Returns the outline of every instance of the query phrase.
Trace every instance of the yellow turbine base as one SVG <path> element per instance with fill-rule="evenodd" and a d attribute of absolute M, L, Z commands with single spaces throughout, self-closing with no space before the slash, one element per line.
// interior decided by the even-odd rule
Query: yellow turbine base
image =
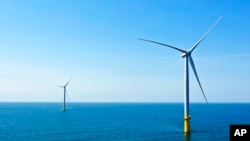
<path fill-rule="evenodd" d="M 189 133 L 190 131 L 190 117 L 191 119 L 190 115 L 185 114 L 184 117 L 184 131 L 185 133 Z"/>

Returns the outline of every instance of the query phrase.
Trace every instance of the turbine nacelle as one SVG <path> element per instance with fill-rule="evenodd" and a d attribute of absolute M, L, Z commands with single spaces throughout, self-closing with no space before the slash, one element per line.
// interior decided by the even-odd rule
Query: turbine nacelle
<path fill-rule="evenodd" d="M 185 53 L 183 50 L 181 54 L 182 58 L 183 58 L 187 56 L 188 54 L 189 53 L 185 51 Z"/>

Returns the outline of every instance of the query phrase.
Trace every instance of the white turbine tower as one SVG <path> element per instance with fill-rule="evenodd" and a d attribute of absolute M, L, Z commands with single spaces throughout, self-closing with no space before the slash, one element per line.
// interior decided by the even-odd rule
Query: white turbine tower
<path fill-rule="evenodd" d="M 67 110 L 66 109 L 66 94 L 68 97 L 66 86 L 67 88 L 67 86 L 71 80 L 71 79 L 63 86 L 57 86 L 63 88 L 64 90 L 64 100 L 63 111 Z"/>
<path fill-rule="evenodd" d="M 197 74 L 193 60 L 191 56 L 191 55 L 193 51 L 201 42 L 207 35 L 215 26 L 220 20 L 223 17 L 220 17 L 209 29 L 198 41 L 198 42 L 193 45 L 190 50 L 187 51 L 185 50 L 180 49 L 176 47 L 161 43 L 149 40 L 143 39 L 138 39 L 141 40 L 149 42 L 154 43 L 168 47 L 169 47 L 181 52 L 182 54 L 181 53 L 182 58 L 185 58 L 184 71 L 184 131 L 185 133 L 189 133 L 190 131 L 190 125 L 189 121 L 191 116 L 190 117 L 189 110 L 189 76 L 188 61 L 189 61 L 194 73 L 197 80 L 200 88 L 201 88 L 202 93 L 208 105 L 208 103 L 206 97 L 203 90 Z"/>

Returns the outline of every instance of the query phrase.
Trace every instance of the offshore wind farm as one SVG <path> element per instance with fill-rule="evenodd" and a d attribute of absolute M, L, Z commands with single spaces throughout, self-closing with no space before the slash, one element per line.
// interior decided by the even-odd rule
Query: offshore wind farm
<path fill-rule="evenodd" d="M 250 124 L 249 78 L 250 58 L 249 38 L 250 28 L 249 9 L 250 1 L 174 1 L 170 0 L 142 1 L 133 0 L 121 1 L 75 1 L 53 0 L 35 1 L 29 0 L 21 1 L 0 1 L 0 118 L 0 140 L 126 140 L 148 140 L 207 141 L 214 140 L 227 141 L 229 137 L 229 125 L 234 124 Z M 179 52 L 184 60 L 184 76 L 183 73 L 183 61 L 177 56 L 175 51 Z M 223 15 L 223 20 L 219 19 L 212 25 L 213 21 L 221 15 Z M 73 73 L 75 77 L 73 81 L 69 78 Z M 188 73 L 191 68 L 194 73 Z M 67 96 L 69 91 L 70 101 Z M 201 38 L 197 42 L 197 36 Z"/>

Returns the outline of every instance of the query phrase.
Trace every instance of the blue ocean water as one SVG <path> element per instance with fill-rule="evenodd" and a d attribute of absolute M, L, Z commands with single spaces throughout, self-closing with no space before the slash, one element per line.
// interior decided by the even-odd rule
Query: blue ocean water
<path fill-rule="evenodd" d="M 191 122 L 191 128 L 192 132 L 187 137 L 183 132 L 183 103 L 95 103 L 68 103 L 68 111 L 62 112 L 62 103 L 0 103 L 0 141 L 22 140 L 49 141 L 53 140 L 55 141 L 80 140 L 92 141 L 90 140 L 125 141 L 135 140 L 142 141 L 199 141 L 229 141 L 229 124 L 250 124 L 250 104 L 212 104 L 208 105 L 204 104 L 190 104 Z"/>

